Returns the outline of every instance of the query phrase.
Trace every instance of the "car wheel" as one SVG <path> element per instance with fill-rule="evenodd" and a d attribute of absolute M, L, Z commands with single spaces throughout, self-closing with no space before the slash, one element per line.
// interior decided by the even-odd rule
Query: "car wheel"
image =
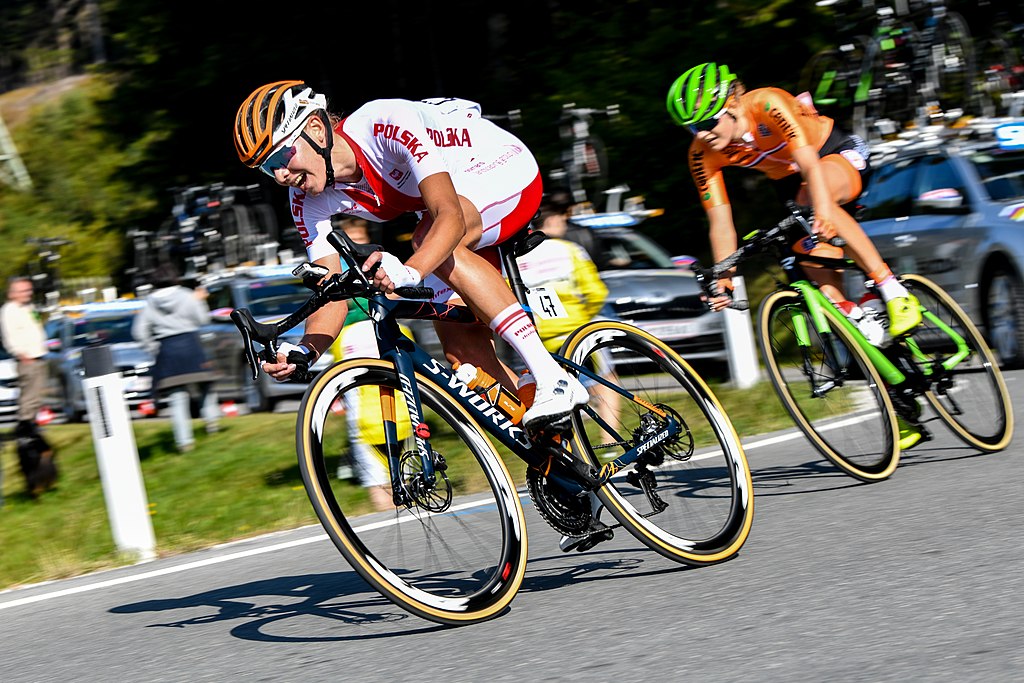
<path fill-rule="evenodd" d="M 1016 368 L 1024 366 L 1024 289 L 1018 276 L 1007 268 L 999 268 L 992 275 L 985 288 L 985 314 L 987 337 L 992 348 L 999 358 L 1002 366 L 1006 368 Z"/>

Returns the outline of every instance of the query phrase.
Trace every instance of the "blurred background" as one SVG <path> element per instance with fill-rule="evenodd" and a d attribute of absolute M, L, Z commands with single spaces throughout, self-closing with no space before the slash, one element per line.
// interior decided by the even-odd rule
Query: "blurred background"
<path fill-rule="evenodd" d="M 373 98 L 452 96 L 479 101 L 485 114 L 499 115 L 518 109 L 516 133 L 534 150 L 546 175 L 560 163 L 559 114 L 566 103 L 598 109 L 617 103 L 618 117 L 596 117 L 590 128 L 605 142 L 609 183 L 624 183 L 666 213 L 641 228 L 672 253 L 707 254 L 705 222 L 684 160 L 689 135 L 672 125 L 663 107 L 666 90 L 677 75 L 694 64 L 714 60 L 728 64 L 750 88 L 773 84 L 794 91 L 809 57 L 854 32 L 876 3 L 793 0 L 711 0 L 699 3 L 661 3 L 632 0 L 525 0 L 484 3 L 468 0 L 292 6 L 285 3 L 211 3 L 192 0 L 4 0 L 0 8 L 0 112 L 10 134 L 5 150 L 5 183 L 0 183 L 0 269 L 3 275 L 59 269 L 61 278 L 131 291 L 152 256 L 151 236 L 185 231 L 210 223 L 199 214 L 215 212 L 222 243 L 177 244 L 176 250 L 218 250 L 225 261 L 239 258 L 228 242 L 242 217 L 285 245 L 292 225 L 284 213 L 287 192 L 237 162 L 230 131 L 238 103 L 257 86 L 278 79 L 302 79 L 328 96 L 331 109 L 342 114 Z M 741 174 L 729 183 L 740 226 L 760 225 L 779 208 L 758 174 Z M 950 2 L 948 8 L 962 13 L 978 39 L 1020 22 L 1020 3 Z M 25 172 L 11 171 L 9 150 L 14 149 Z M 402 230 L 383 230 L 385 244 Z M 223 206 L 250 207 L 223 214 Z"/>

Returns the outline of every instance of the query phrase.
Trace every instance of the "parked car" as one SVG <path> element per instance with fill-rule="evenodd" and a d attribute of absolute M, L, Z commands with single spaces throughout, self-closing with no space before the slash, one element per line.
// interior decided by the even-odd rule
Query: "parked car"
<path fill-rule="evenodd" d="M 216 386 L 219 398 L 244 402 L 251 411 L 272 410 L 282 398 L 301 398 L 307 384 L 290 382 L 278 383 L 261 371 L 255 382 L 245 359 L 243 339 L 229 317 L 235 308 L 247 308 L 259 322 L 277 321 L 293 312 L 312 294 L 292 273 L 293 265 L 289 265 L 246 268 L 208 276 L 201 283 L 209 293 L 207 303 L 210 309 L 212 322 L 199 330 L 203 345 L 220 377 Z M 300 324 L 280 340 L 297 344 L 302 336 L 304 327 Z M 317 372 L 329 366 L 334 361 L 330 352 L 322 355 L 312 369 Z"/>
<path fill-rule="evenodd" d="M 17 360 L 0 344 L 0 426 L 11 426 L 17 421 L 17 406 L 19 391 L 17 383 L 18 379 Z"/>
<path fill-rule="evenodd" d="M 57 407 L 66 421 L 78 421 L 87 413 L 87 405 L 82 386 L 84 375 L 82 350 L 95 345 L 109 345 L 114 366 L 124 377 L 124 397 L 129 410 L 134 417 L 154 413 L 151 370 L 154 357 L 132 338 L 131 328 L 134 317 L 145 303 L 138 300 L 120 300 L 112 302 L 85 304 L 61 309 L 44 324 L 47 334 L 49 380 L 48 403 L 51 407 Z"/>
<path fill-rule="evenodd" d="M 687 360 L 704 360 L 725 361 L 728 357 L 724 334 L 724 317 L 711 312 L 701 299 L 700 291 L 691 270 L 677 266 L 668 252 L 654 241 L 635 230 L 642 218 L 627 212 L 572 216 L 566 238 L 584 246 L 591 257 L 609 291 L 603 314 L 632 324 L 663 340 Z"/>
<path fill-rule="evenodd" d="M 873 171 L 860 200 L 859 220 L 887 262 L 895 271 L 920 273 L 941 285 L 980 327 L 1005 367 L 1024 367 L 1024 120 L 977 120 L 964 128 L 933 132 L 927 129 L 894 142 L 882 143 L 873 148 L 871 160 Z M 848 295 L 855 295 L 860 282 L 848 280 Z"/>

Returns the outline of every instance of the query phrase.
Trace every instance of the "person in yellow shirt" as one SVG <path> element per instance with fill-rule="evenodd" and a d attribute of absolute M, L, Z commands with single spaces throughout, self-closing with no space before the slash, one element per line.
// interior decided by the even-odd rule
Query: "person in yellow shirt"
<path fill-rule="evenodd" d="M 535 325 L 546 349 L 556 353 L 570 333 L 597 317 L 607 298 L 608 291 L 587 251 L 577 243 L 564 239 L 567 230 L 571 201 L 567 193 L 555 192 L 543 199 L 539 211 L 539 228 L 548 237 L 540 245 L 517 259 L 524 284 L 531 288 L 543 287 L 555 293 L 565 313 L 562 317 L 547 318 L 535 312 Z M 619 394 L 584 379 L 584 383 L 597 405 L 599 414 L 613 427 L 618 427 Z M 618 382 L 609 353 L 601 352 L 597 358 L 599 374 L 613 382 Z"/>

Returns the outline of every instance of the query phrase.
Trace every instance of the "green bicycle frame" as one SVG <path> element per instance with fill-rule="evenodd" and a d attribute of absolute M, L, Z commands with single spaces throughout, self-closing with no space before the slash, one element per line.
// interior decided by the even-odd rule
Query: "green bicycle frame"
<path fill-rule="evenodd" d="M 884 380 L 891 385 L 898 385 L 906 381 L 906 376 L 876 347 L 869 342 L 855 325 L 846 318 L 813 284 L 806 280 L 798 280 L 789 285 L 798 291 L 807 307 L 815 330 L 820 334 L 832 334 L 831 324 L 822 309 L 827 307 L 837 311 L 837 321 L 852 337 L 869 358 Z M 797 343 L 804 347 L 810 347 L 810 338 L 806 322 L 801 320 L 801 314 L 794 314 L 793 319 Z M 921 353 L 918 349 L 914 353 Z"/>

